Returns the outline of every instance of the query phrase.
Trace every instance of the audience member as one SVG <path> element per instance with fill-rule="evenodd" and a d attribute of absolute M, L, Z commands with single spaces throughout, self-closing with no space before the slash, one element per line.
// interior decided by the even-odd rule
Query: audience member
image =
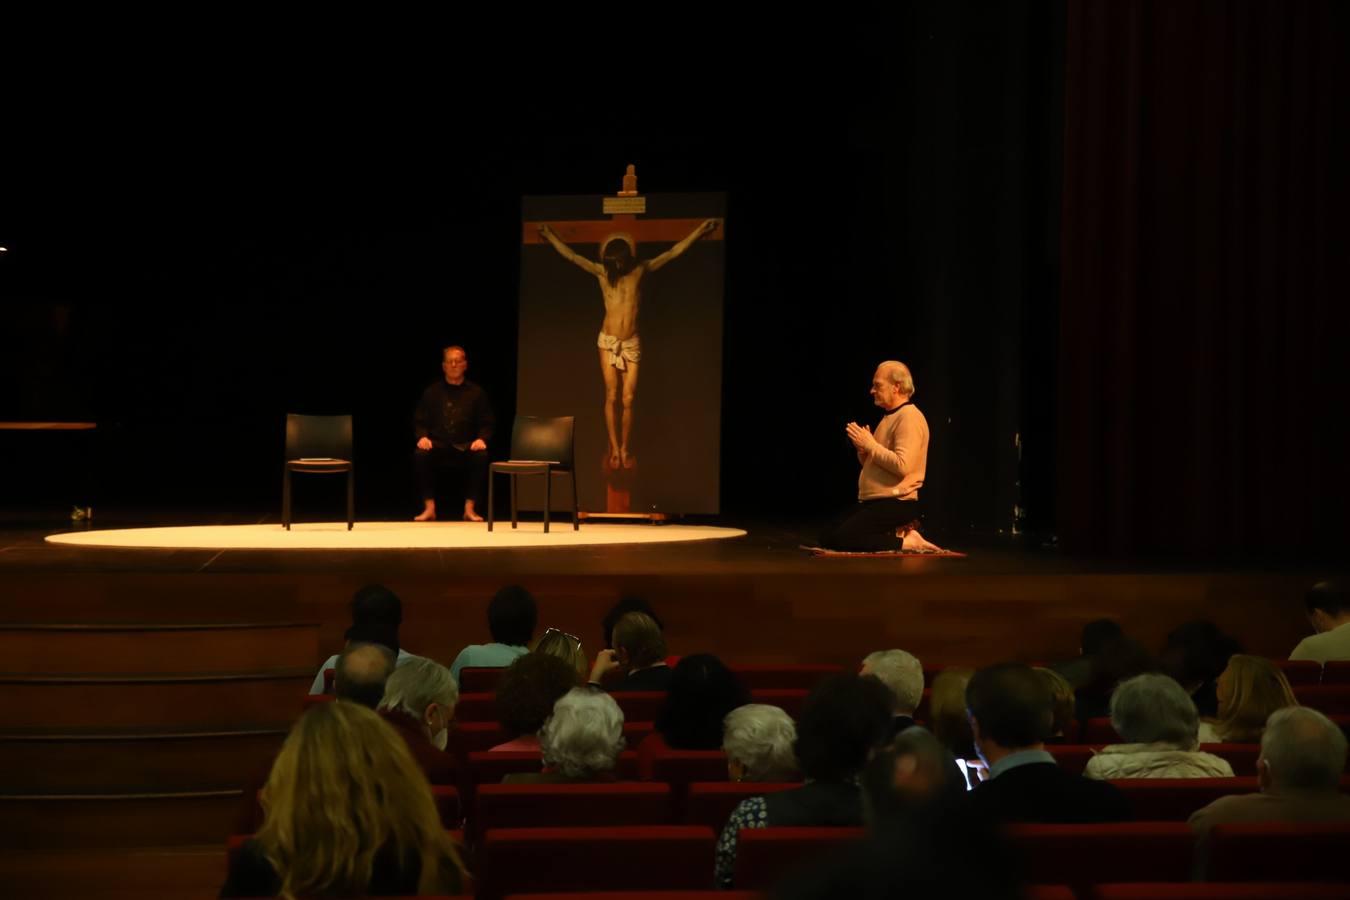
<path fill-rule="evenodd" d="M 519 658 L 509 666 L 503 674 L 496 689 L 496 705 L 499 722 L 512 740 L 491 748 L 492 751 L 538 750 L 540 746 L 537 734 L 547 718 L 553 713 L 556 701 L 578 684 L 575 669 L 558 657 L 545 654 L 529 653 Z"/>
<path fill-rule="evenodd" d="M 988 779 L 971 790 L 970 799 L 977 812 L 996 822 L 1080 823 L 1128 819 L 1126 798 L 1114 786 L 1065 773 L 1043 746 L 1052 721 L 1051 698 L 1043 680 L 1028 666 L 1010 661 L 976 671 L 966 688 L 966 699 L 977 751 L 988 768 Z"/>
<path fill-rule="evenodd" d="M 395 669 L 396 656 L 385 644 L 350 642 L 338 656 L 335 680 L 335 695 L 340 699 L 358 703 L 373 710 L 382 699 L 386 681 Z"/>
<path fill-rule="evenodd" d="M 507 774 L 502 783 L 584 783 L 616 780 L 613 772 L 625 744 L 623 733 L 624 717 L 615 700 L 606 693 L 588 688 L 573 687 L 556 702 L 552 713 L 538 733 L 544 767 L 541 772 Z"/>
<path fill-rule="evenodd" d="M 1111 698 L 1111 725 L 1126 743 L 1105 746 L 1088 763 L 1083 774 L 1092 779 L 1233 777 L 1230 763 L 1216 755 L 1198 750 L 1199 717 L 1193 700 L 1174 679 L 1162 674 L 1144 674 L 1127 680 L 1118 686 Z"/>
<path fill-rule="evenodd" d="M 661 628 L 653 618 L 645 613 L 634 612 L 625 614 L 615 624 L 612 637 L 613 649 L 601 650 L 593 666 L 589 680 L 591 684 L 601 685 L 607 675 L 612 677 L 602 686 L 611 691 L 664 691 L 669 687 L 671 671 L 666 662 L 666 646 Z"/>
<path fill-rule="evenodd" d="M 1264 658 L 1245 654 L 1234 654 L 1216 684 L 1216 694 L 1219 704 L 1217 717 L 1200 723 L 1199 743 L 1259 743 L 1269 716 L 1278 709 L 1299 705 L 1285 675 L 1270 661 Z"/>
<path fill-rule="evenodd" d="M 1033 670 L 1041 677 L 1050 693 L 1052 700 L 1052 722 L 1046 743 L 1072 743 L 1070 739 L 1076 737 L 1077 723 L 1075 719 L 1076 699 L 1073 687 L 1062 675 L 1050 668 L 1037 667 Z"/>
<path fill-rule="evenodd" d="M 841 674 L 825 679 L 810 693 L 798 724 L 795 752 L 807 782 L 802 787 L 748 799 L 737 805 L 722 832 L 716 847 L 715 884 L 720 888 L 731 888 L 740 829 L 779 826 L 857 826 L 862 824 L 862 800 L 858 777 L 872 750 L 889 738 L 892 700 L 889 691 L 875 678 Z"/>
<path fill-rule="evenodd" d="M 452 674 L 459 682 L 460 672 L 464 667 L 505 667 L 527 652 L 537 623 L 537 606 L 534 596 L 522 586 L 507 586 L 498 590 L 489 604 L 487 614 L 491 643 L 467 646 L 458 654 L 451 667 Z"/>
<path fill-rule="evenodd" d="M 727 758 L 729 780 L 736 782 L 780 782 L 798 780 L 799 768 L 794 751 L 796 727 L 790 716 L 779 707 L 763 704 L 744 704 L 730 711 L 725 717 L 722 748 Z"/>
<path fill-rule="evenodd" d="M 1212 622 L 1205 620 L 1193 620 L 1175 628 L 1168 636 L 1159 657 L 1162 671 L 1182 685 L 1194 701 L 1201 716 L 1213 716 L 1217 714 L 1216 682 L 1233 654 L 1242 652 L 1243 648 L 1236 640 L 1226 635 Z"/>
<path fill-rule="evenodd" d="M 1109 642 L 1123 636 L 1123 630 L 1118 623 L 1110 619 L 1097 619 L 1084 624 L 1080 636 L 1079 656 L 1073 660 L 1055 664 L 1050 667 L 1068 682 L 1075 691 L 1086 686 L 1092 681 L 1094 661 Z"/>
<path fill-rule="evenodd" d="M 395 653 L 400 666 L 417 657 L 401 648 L 398 635 L 402 620 L 402 608 L 400 599 L 388 588 L 378 584 L 364 586 L 356 591 L 351 602 L 351 624 L 344 636 L 347 642 L 382 643 Z M 326 672 L 336 667 L 339 654 L 333 654 L 321 665 L 308 691 L 312 696 L 326 693 Z"/>
<path fill-rule="evenodd" d="M 1092 671 L 1088 683 L 1075 691 L 1076 709 L 1075 719 L 1082 725 L 1090 719 L 1108 716 L 1111 696 L 1119 683 L 1137 675 L 1159 671 L 1159 663 L 1144 647 L 1141 643 L 1125 635 L 1107 640 L 1092 659 Z"/>
<path fill-rule="evenodd" d="M 400 735 L 432 784 L 452 785 L 457 783 L 459 772 L 455 760 L 447 751 L 449 733 L 458 699 L 458 687 L 449 669 L 430 659 L 417 658 L 396 669 L 386 682 L 383 697 L 376 710 Z"/>
<path fill-rule="evenodd" d="M 579 638 L 566 632 L 550 627 L 544 633 L 536 643 L 533 652 L 557 657 L 567 663 L 577 671 L 578 683 L 583 682 L 588 670 L 588 662 Z"/>
<path fill-rule="evenodd" d="M 1343 585 L 1327 581 L 1316 583 L 1305 595 L 1305 603 L 1308 619 L 1317 633 L 1302 640 L 1288 657 L 1292 660 L 1310 660 L 1325 664 L 1330 661 L 1350 660 L 1350 597 Z"/>
<path fill-rule="evenodd" d="M 353 703 L 321 703 L 307 711 L 290 731 L 261 796 L 266 818 L 258 832 L 230 860 L 228 876 L 219 894 L 224 897 L 459 894 L 467 880 L 455 846 L 440 821 L 426 779 L 398 734 L 374 713 Z"/>
<path fill-rule="evenodd" d="M 962 667 L 947 667 L 935 677 L 931 688 L 929 706 L 929 722 L 934 735 L 956 758 L 968 760 L 976 757 L 971 727 L 967 711 L 965 695 L 967 685 L 974 673 L 973 669 Z"/>
<path fill-rule="evenodd" d="M 914 715 L 922 698 L 924 683 L 923 669 L 920 660 L 904 650 L 892 649 L 870 653 L 863 661 L 859 674 L 874 676 L 888 688 L 893 698 L 892 712 L 893 716 L 892 735 L 896 735 L 915 724 Z"/>

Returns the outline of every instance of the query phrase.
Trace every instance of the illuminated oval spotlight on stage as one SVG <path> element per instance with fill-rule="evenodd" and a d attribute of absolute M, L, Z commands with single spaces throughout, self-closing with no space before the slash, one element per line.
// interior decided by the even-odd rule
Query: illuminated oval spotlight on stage
<path fill-rule="evenodd" d="M 46 542 L 65 545 L 113 548 L 228 549 L 286 550 L 295 549 L 479 549 L 558 548 L 603 545 L 664 544 L 728 539 L 744 536 L 746 532 L 736 528 L 678 525 L 585 524 L 575 532 L 569 522 L 553 522 L 549 533 L 544 533 L 542 522 L 521 523 L 514 531 L 508 522 L 497 521 L 494 532 L 488 532 L 485 524 L 458 522 L 360 522 L 349 532 L 345 522 L 294 524 L 289 532 L 280 525 L 195 526 L 83 531 L 46 536 Z"/>

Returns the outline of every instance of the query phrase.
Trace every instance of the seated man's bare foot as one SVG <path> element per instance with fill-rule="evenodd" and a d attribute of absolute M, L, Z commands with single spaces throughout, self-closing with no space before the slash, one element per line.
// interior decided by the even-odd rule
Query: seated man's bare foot
<path fill-rule="evenodd" d="M 465 505 L 463 517 L 464 521 L 475 522 L 483 522 L 484 518 L 477 513 L 473 505 Z"/>
<path fill-rule="evenodd" d="M 608 460 L 609 469 L 619 469 L 622 465 L 622 461 L 619 449 L 611 447 Z"/>
<path fill-rule="evenodd" d="M 942 548 L 925 539 L 916 529 L 912 529 L 903 535 L 902 540 L 902 549 L 907 551 L 928 552 L 941 552 Z"/>
<path fill-rule="evenodd" d="M 418 522 L 435 521 L 436 517 L 436 512 L 434 507 L 427 507 L 418 515 L 414 517 L 413 521 Z"/>
<path fill-rule="evenodd" d="M 636 465 L 636 460 L 626 449 L 621 451 L 622 465 L 624 469 L 633 469 Z"/>

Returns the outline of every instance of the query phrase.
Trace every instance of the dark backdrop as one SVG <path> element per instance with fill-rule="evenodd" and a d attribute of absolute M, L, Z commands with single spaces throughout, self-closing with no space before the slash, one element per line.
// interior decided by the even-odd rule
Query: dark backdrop
<path fill-rule="evenodd" d="M 405 515 L 416 509 L 405 461 L 411 408 L 444 343 L 460 342 L 507 422 L 514 412 L 519 208 L 522 195 L 609 193 L 632 162 L 645 192 L 726 191 L 731 221 L 723 344 L 722 508 L 726 517 L 774 516 L 806 521 L 848 502 L 857 470 L 842 425 L 876 418 L 865 391 L 876 362 L 895 357 L 910 363 L 933 434 L 926 498 L 941 536 L 1021 527 L 1090 549 L 1228 551 L 1246 546 L 1231 524 L 1235 509 L 1283 524 L 1301 516 L 1299 552 L 1346 533 L 1329 511 L 1345 494 L 1328 424 L 1337 395 L 1322 354 L 1341 332 L 1318 325 L 1344 298 L 1337 241 L 1345 196 L 1330 142 L 1344 126 L 1338 80 L 1323 77 L 1329 48 L 1344 47 L 1343 12 L 1330 3 L 1264 4 L 1238 17 L 1222 3 L 1164 16 L 1163 4 L 917 3 L 881 6 L 819 32 L 824 47 L 783 41 L 780 53 L 718 68 L 719 78 L 644 81 L 584 91 L 450 76 L 374 86 L 321 79 L 261 81 L 166 78 L 129 86 L 109 75 L 11 111 L 10 178 L 0 220 L 4 345 L 2 416 L 95 415 L 104 426 L 106 502 L 270 509 L 277 504 L 282 415 L 289 409 L 356 413 L 362 514 Z M 1254 429 L 1285 436 L 1259 504 L 1239 507 L 1251 465 L 1228 451 Z M 1251 397 L 1225 390 L 1268 328 L 1257 310 L 1289 308 L 1262 364 L 1277 380 Z M 1128 371 L 1150 366 L 1136 397 L 1174 406 L 1155 431 L 1140 427 L 1137 401 L 1119 398 Z M 1116 348 L 1117 315 L 1169 326 Z M 41 492 L 44 479 L 11 464 L 8 497 Z M 1159 514 L 1174 522 L 1164 541 L 1123 541 Z M 1172 446 L 1184 448 L 1161 490 L 1145 488 Z M 1174 362 L 1199 346 L 1201 364 L 1179 375 Z M 1141 197 L 1136 218 L 1121 219 L 1118 197 Z M 1229 405 L 1217 418 L 1194 415 L 1219 400 Z M 1236 292 L 1242 316 L 1217 315 Z M 1061 246 L 1069 259 L 1061 320 Z"/>

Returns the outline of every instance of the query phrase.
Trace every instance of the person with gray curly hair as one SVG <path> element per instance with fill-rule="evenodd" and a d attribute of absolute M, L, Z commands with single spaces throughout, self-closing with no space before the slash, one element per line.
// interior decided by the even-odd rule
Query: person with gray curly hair
<path fill-rule="evenodd" d="M 745 704 L 731 711 L 724 718 L 723 749 L 726 755 L 729 776 L 732 781 L 771 782 L 795 781 L 799 775 L 799 768 L 793 747 L 796 737 L 795 723 L 785 711 L 778 707 L 765 704 Z"/>
<path fill-rule="evenodd" d="M 1086 777 L 1102 780 L 1129 778 L 1180 778 L 1233 777 L 1233 772 L 1227 760 L 1198 749 L 1199 715 L 1194 702 L 1181 685 L 1169 676 L 1158 674 L 1141 674 L 1121 682 L 1112 693 L 1110 707 L 1112 726 L 1127 743 L 1106 746 L 1089 761 L 1084 771 Z"/>
<path fill-rule="evenodd" d="M 553 712 L 538 733 L 544 766 L 542 772 L 507 774 L 502 783 L 575 783 L 615 781 L 614 769 L 625 744 L 623 733 L 624 715 L 616 702 L 608 693 L 588 688 L 574 688 L 556 701 Z"/>
<path fill-rule="evenodd" d="M 452 756 L 446 752 L 450 726 L 459 697 L 458 684 L 448 668 L 428 658 L 412 657 L 388 677 L 377 711 L 400 734 L 432 784 L 457 784 L 458 769 Z"/>

